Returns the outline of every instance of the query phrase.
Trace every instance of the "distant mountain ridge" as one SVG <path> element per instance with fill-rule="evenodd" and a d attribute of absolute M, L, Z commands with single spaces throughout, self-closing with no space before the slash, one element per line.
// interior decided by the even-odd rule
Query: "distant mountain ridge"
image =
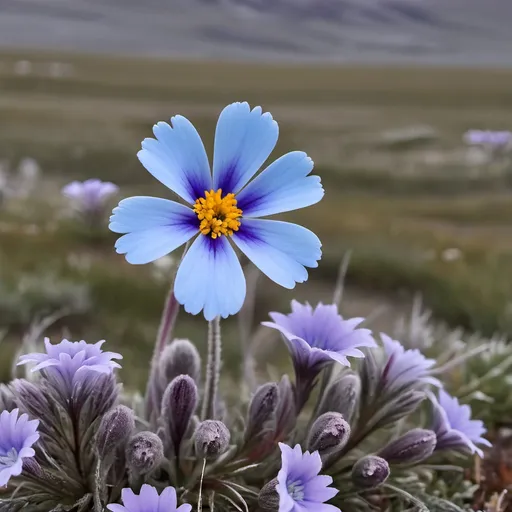
<path fill-rule="evenodd" d="M 512 0 L 0 0 L 0 47 L 31 47 L 80 51 L 197 58 L 351 62 L 356 63 L 374 63 L 512 66 Z"/>

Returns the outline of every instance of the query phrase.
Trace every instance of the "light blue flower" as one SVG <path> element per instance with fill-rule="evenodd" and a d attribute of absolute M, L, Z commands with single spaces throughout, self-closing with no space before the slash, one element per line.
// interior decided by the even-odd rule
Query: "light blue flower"
<path fill-rule="evenodd" d="M 242 307 L 246 292 L 245 276 L 229 239 L 265 274 L 276 283 L 290 289 L 309 278 L 305 267 L 317 267 L 321 254 L 321 243 L 316 235 L 302 226 L 260 218 L 309 206 L 321 200 L 324 192 L 318 176 L 309 176 L 313 168 L 313 161 L 303 152 L 291 152 L 278 159 L 251 181 L 270 155 L 278 140 L 278 126 L 269 113 L 262 113 L 261 106 L 251 110 L 246 102 L 230 104 L 220 114 L 216 129 L 212 175 L 204 146 L 194 126 L 183 116 L 174 116 L 169 124 L 160 121 L 152 128 L 156 139 L 144 139 L 138 157 L 147 170 L 189 205 L 152 197 L 132 197 L 121 201 L 111 217 L 110 230 L 124 235 L 116 243 L 117 253 L 125 254 L 128 262 L 134 264 L 146 264 L 166 255 L 195 237 L 177 272 L 174 294 L 188 313 L 197 314 L 203 310 L 207 321 L 219 316 L 225 317 L 237 313 Z"/>

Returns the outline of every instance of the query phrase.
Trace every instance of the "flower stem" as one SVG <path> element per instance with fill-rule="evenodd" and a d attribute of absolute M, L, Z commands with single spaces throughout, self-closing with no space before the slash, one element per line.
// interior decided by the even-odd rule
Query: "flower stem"
<path fill-rule="evenodd" d="M 202 416 L 203 420 L 215 418 L 218 388 L 220 376 L 221 354 L 221 344 L 220 317 L 216 317 L 214 320 L 209 322 L 208 337 L 208 356 L 206 372 L 205 393 L 203 401 Z"/>

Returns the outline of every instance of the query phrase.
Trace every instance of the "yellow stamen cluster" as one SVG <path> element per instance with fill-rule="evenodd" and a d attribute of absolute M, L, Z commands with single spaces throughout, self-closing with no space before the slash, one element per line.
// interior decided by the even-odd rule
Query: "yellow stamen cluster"
<path fill-rule="evenodd" d="M 231 236 L 234 231 L 238 231 L 240 224 L 240 218 L 243 211 L 236 207 L 237 201 L 234 194 L 230 193 L 222 198 L 222 190 L 218 189 L 215 193 L 213 189 L 209 191 L 205 191 L 205 197 L 196 200 L 193 210 L 200 221 L 200 232 L 204 235 L 209 235 L 214 239 L 222 235 Z"/>

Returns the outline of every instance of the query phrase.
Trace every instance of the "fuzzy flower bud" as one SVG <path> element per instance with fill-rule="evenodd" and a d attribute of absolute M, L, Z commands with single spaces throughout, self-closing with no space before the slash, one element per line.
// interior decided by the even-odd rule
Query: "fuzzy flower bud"
<path fill-rule="evenodd" d="M 224 452 L 228 448 L 230 440 L 230 432 L 224 423 L 214 420 L 206 420 L 200 424 L 195 434 L 195 449 L 198 457 L 210 459 L 218 456 Z"/>
<path fill-rule="evenodd" d="M 123 405 L 119 405 L 107 413 L 103 418 L 100 424 L 98 432 L 97 443 L 98 451 L 101 458 L 104 459 L 109 455 L 115 452 L 116 449 L 125 445 L 135 428 L 134 412 L 129 408 Z"/>
<path fill-rule="evenodd" d="M 433 431 L 421 429 L 414 429 L 397 439 L 391 442 L 380 451 L 378 455 L 388 461 L 389 465 L 400 464 L 416 464 L 428 458 L 433 452 L 437 443 L 436 435 Z"/>
<path fill-rule="evenodd" d="M 384 483 L 390 475 L 390 470 L 388 462 L 379 456 L 369 455 L 362 458 L 354 464 L 351 477 L 353 482 L 358 488 L 365 489 L 375 488 Z"/>
<path fill-rule="evenodd" d="M 130 468 L 139 474 L 145 474 L 156 468 L 160 464 L 164 457 L 162 440 L 155 434 L 149 431 L 137 434 L 129 440 L 126 450 L 126 454 L 127 462 Z"/>
<path fill-rule="evenodd" d="M 180 375 L 188 375 L 197 383 L 199 382 L 201 369 L 201 361 L 199 353 L 195 345 L 186 339 L 177 339 L 167 345 L 161 355 L 159 371 L 162 387 L 162 389 L 168 388 L 167 385 Z"/>
<path fill-rule="evenodd" d="M 261 490 L 258 497 L 258 503 L 261 509 L 266 511 L 273 512 L 277 511 L 279 508 L 280 497 L 277 491 L 278 480 L 279 479 L 275 478 L 267 483 Z"/>
<path fill-rule="evenodd" d="M 245 436 L 246 442 L 259 435 L 263 430 L 267 422 L 272 419 L 276 409 L 278 401 L 278 386 L 274 383 L 268 383 L 259 387 L 256 391 L 253 397 L 249 408 Z"/>
<path fill-rule="evenodd" d="M 192 417 L 196 409 L 198 401 L 198 393 L 196 385 L 193 379 L 187 375 L 180 375 L 174 379 L 168 386 L 164 394 L 162 402 L 162 414 L 175 454 L 179 453 L 179 446 L 186 432 Z"/>
<path fill-rule="evenodd" d="M 343 448 L 349 440 L 351 432 L 350 425 L 346 422 L 341 414 L 336 412 L 327 412 L 316 419 L 312 426 L 307 439 L 307 449 L 311 452 L 317 451 L 322 455 L 330 455 L 337 452 Z"/>
<path fill-rule="evenodd" d="M 356 410 L 359 398 L 361 387 L 361 383 L 359 375 L 348 373 L 332 383 L 326 391 L 319 411 L 323 413 L 333 411 L 342 414 L 346 421 L 350 422 Z"/>

